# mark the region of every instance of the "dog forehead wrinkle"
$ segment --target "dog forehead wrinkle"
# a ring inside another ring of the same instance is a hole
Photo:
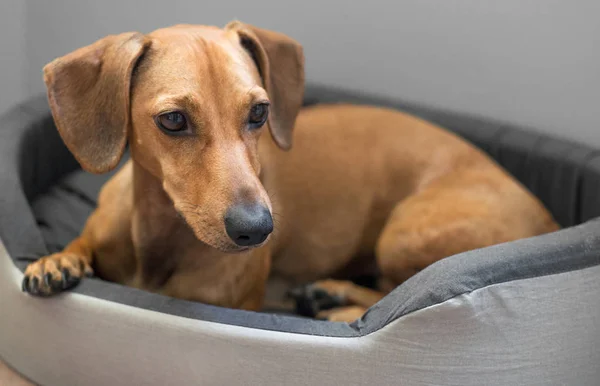
[[[158,52],[153,54],[150,60],[146,60],[140,66],[136,74],[132,92],[132,98],[143,95],[149,101],[155,102],[161,99],[180,97],[186,94],[191,94],[193,90],[191,86],[194,82],[189,74],[196,71],[196,66],[192,65],[193,61],[187,60],[180,60]]]
[[[175,89],[201,94],[206,103],[229,104],[233,99],[237,99],[248,89],[258,84],[259,80],[256,70],[245,53],[223,34],[214,32],[205,33],[204,29],[200,29],[201,33],[183,33],[165,32],[156,37],[157,42],[152,44],[151,55],[152,66],[144,65],[145,69],[139,71],[146,73],[144,83],[150,83],[151,92],[158,95],[163,90],[171,92]],[[232,96],[232,91],[238,94],[238,98]]]
[[[230,59],[230,70],[235,76],[237,82],[244,87],[249,88],[251,91],[255,89],[262,90],[262,82],[257,68],[247,54],[240,48],[236,47],[232,47],[231,43],[228,43],[226,52]]]
[[[206,47],[207,51],[207,56],[203,67],[206,71],[201,79],[199,91],[211,112],[213,118],[211,122],[217,127],[235,127],[235,132],[239,131],[239,126],[243,121],[247,106],[250,101],[249,92],[256,84],[246,67],[240,69],[236,63],[235,52],[220,42],[209,42]]]

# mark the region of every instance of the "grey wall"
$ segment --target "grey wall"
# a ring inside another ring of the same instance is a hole
[[[21,0],[0,0],[0,113],[4,112],[14,104],[23,99],[27,96],[26,73],[24,66],[26,62],[25,24],[26,16],[25,2]]]
[[[514,0],[492,1],[468,0],[325,1],[239,0],[204,1],[165,0],[139,1],[111,0],[100,1],[54,0],[27,2],[26,62],[26,94],[43,90],[41,68],[48,61],[108,34],[132,30],[147,32],[159,27],[181,22],[222,25],[234,18],[287,33],[304,44],[307,61],[307,77],[311,80],[398,97],[461,111],[471,112],[532,126],[544,131],[600,145],[600,116],[597,112],[600,99],[600,3],[596,0]]]

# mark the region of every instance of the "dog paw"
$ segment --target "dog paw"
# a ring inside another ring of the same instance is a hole
[[[75,286],[79,283],[84,276],[88,277],[93,276],[93,270],[80,256],[68,253],[57,253],[40,259],[30,265],[26,268],[22,284],[22,290],[36,296],[48,296],[62,292]]]
[[[330,321],[333,322],[345,322],[350,323],[362,317],[366,311],[365,307],[357,306],[346,306],[348,307],[333,308],[335,309],[320,311],[316,316],[317,319]]]
[[[328,310],[345,305],[345,299],[341,293],[337,293],[334,291],[329,291],[329,288],[319,284],[323,282],[317,282],[315,283],[296,287],[288,292],[288,296],[294,300],[296,304],[296,313],[302,316],[313,317],[317,316],[321,311]]]

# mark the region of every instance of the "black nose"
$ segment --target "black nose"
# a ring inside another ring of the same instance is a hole
[[[224,219],[226,231],[230,238],[239,246],[252,246],[257,245],[263,242],[273,230],[273,223],[271,213],[266,207],[259,205],[234,205],[228,209]]]

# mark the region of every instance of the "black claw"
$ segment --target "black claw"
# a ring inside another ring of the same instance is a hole
[[[56,280],[52,279],[50,282],[50,287],[53,292],[57,292],[56,291],[61,289],[62,287],[62,281],[60,280]]]
[[[46,273],[44,276],[44,282],[47,287],[51,288],[52,286],[51,282],[52,278],[52,277],[51,273]]]
[[[78,283],[81,279],[81,277],[77,276],[70,276],[68,280],[69,286],[71,287]]]
[[[29,276],[24,276],[22,283],[22,290],[23,292],[27,292],[28,291],[29,281]]]
[[[79,283],[80,279],[81,278],[77,276],[73,276],[67,268],[64,268],[61,270],[62,274],[62,288],[64,289],[68,289],[73,287]]]
[[[31,285],[30,292],[35,294],[38,292],[39,288],[39,281],[37,277],[34,277],[31,282]]]
[[[319,305],[319,310],[326,310],[345,305],[344,299],[336,295],[332,295],[320,288],[316,288],[314,292],[315,296],[315,299]]]
[[[90,270],[86,269],[87,265],[82,261],[80,261],[80,269],[83,274],[84,277],[93,277],[93,270],[89,269]]]
[[[62,275],[62,287],[63,289],[67,289],[68,288],[70,283],[69,284],[70,278],[70,274],[67,268],[63,268],[61,271]]]
[[[344,305],[344,300],[338,296],[331,295],[325,290],[313,285],[306,285],[294,288],[288,292],[288,296],[295,300],[296,304],[296,313],[303,316],[314,317],[321,311],[330,309]]]
[[[323,290],[324,289],[318,288],[310,287],[312,291],[313,298],[318,301],[319,300],[323,300],[329,297],[330,296],[327,291]]]

